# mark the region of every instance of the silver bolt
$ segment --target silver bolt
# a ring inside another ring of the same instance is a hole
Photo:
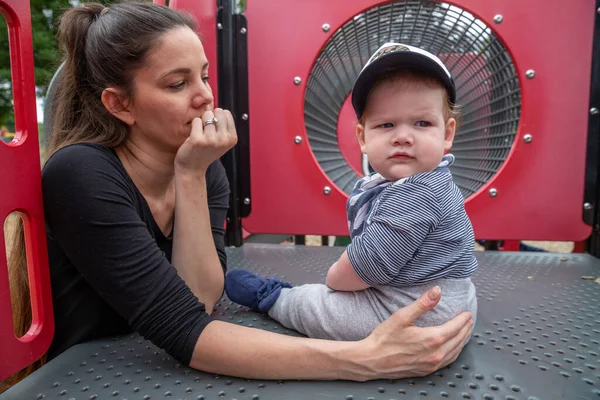
[[[244,115],[243,113],[241,117],[244,121],[248,120],[248,114],[244,113]]]
[[[586,202],[585,204],[584,202],[583,208],[584,206],[584,210],[588,211],[592,209],[592,207],[591,203]]]
[[[525,134],[523,137],[524,142],[527,143],[531,143],[532,141],[532,135],[530,134]]]
[[[328,32],[330,29],[330,25],[326,23],[322,25],[322,29],[324,32]]]
[[[294,141],[296,144],[300,144],[302,142],[302,138],[300,136],[296,136],[294,140]]]
[[[250,199],[249,198],[245,198],[244,200],[244,204],[247,205],[251,204],[250,203]]]
[[[297,75],[294,79],[294,84],[296,85],[300,85],[300,84],[302,81],[303,80],[299,77]]]
[[[325,195],[329,195],[331,192],[331,188],[329,186],[325,186],[323,190],[323,192]]]
[[[535,75],[535,71],[531,69],[526,71],[526,76],[528,79],[532,79]]]
[[[499,14],[495,15],[493,19],[495,23],[500,24],[503,20],[503,16]]]
[[[600,14],[600,8],[598,8],[597,11],[598,14]]]
[[[497,195],[497,189],[495,188],[491,188],[489,191],[489,195],[492,197],[496,197]]]
[[[599,112],[598,108],[594,107],[593,106],[590,110],[590,114],[593,115],[597,115]]]
[[[223,25],[220,23],[217,24],[217,29],[220,30],[222,30],[223,29]]]
[[[247,33],[247,29],[243,27],[242,27],[240,31],[241,34],[245,34]]]

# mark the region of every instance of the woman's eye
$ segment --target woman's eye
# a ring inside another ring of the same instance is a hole
[[[425,121],[418,121],[416,124],[416,126],[423,127],[427,127],[431,125],[429,122]]]
[[[179,81],[181,82],[178,82],[174,84],[170,85],[170,88],[177,89],[179,89],[183,87],[185,83],[184,81]]]
[[[210,77],[209,76],[205,76],[201,78],[203,79],[202,80],[206,83],[210,81]]]

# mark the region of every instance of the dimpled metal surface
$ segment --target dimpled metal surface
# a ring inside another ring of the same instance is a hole
[[[600,274],[600,260],[581,254],[565,254],[477,252],[480,268],[474,277],[479,299],[478,320],[472,339],[455,363],[425,378],[374,381],[362,383],[341,381],[280,381],[250,380],[202,373],[180,364],[150,343],[135,334],[91,342],[73,347],[0,397],[4,399],[32,400],[51,399],[182,399],[205,400],[236,399],[240,400],[297,399],[381,400],[400,399],[500,399],[504,400],[581,399],[600,399],[600,308],[596,304],[600,299],[600,285],[595,280]],[[340,256],[344,248],[248,244],[240,248],[228,249],[230,268],[247,268],[269,277],[276,276],[294,283],[323,282],[328,267]],[[223,298],[220,302],[214,316],[232,323],[288,334],[296,334],[263,315],[254,313]]]

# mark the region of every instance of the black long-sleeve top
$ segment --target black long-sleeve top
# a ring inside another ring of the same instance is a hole
[[[202,331],[212,320],[201,303],[171,265],[172,237],[165,237],[155,221],[147,203],[131,179],[114,151],[99,144],[74,144],[59,150],[46,163],[42,172],[42,183],[54,311],[55,333],[48,355],[49,360],[76,344],[96,338],[122,334],[135,331],[186,365],[190,362],[194,347]],[[224,225],[229,199],[229,186],[224,168],[217,160],[208,169],[206,174],[208,202],[213,238],[222,267],[226,272],[226,255],[224,247]]]

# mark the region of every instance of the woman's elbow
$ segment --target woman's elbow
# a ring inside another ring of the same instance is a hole
[[[211,304],[207,303],[205,303],[205,312],[210,316],[214,312],[214,308],[216,304],[216,303]]]
[[[211,315],[214,311],[217,304],[221,298],[222,297],[211,296],[210,298],[206,298],[203,302],[205,308],[206,314]]]
[[[198,300],[204,305],[206,313],[211,315],[220,299],[222,298],[224,291],[220,290],[209,294],[207,292],[203,297],[198,296]]]

